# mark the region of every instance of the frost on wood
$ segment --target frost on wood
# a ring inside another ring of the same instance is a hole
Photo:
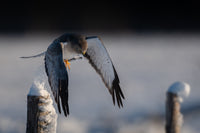
[[[175,94],[179,97],[179,102],[183,102],[183,98],[188,96],[190,92],[190,85],[186,83],[182,82],[178,81],[180,82],[176,82],[171,85],[168,90],[168,92]]]
[[[27,117],[27,133],[29,133],[29,131],[33,132],[42,133],[56,133],[57,121],[57,115],[55,109],[53,105],[53,101],[48,91],[47,92],[47,87],[45,87],[46,81],[46,76],[44,72],[44,69],[41,69],[39,73],[35,78],[30,89],[28,96],[28,107],[27,112],[28,110]],[[30,131],[33,130],[35,131]]]
[[[40,125],[44,132],[47,133],[56,133],[57,119],[57,115],[55,110],[53,106],[53,102],[49,94],[47,97],[42,97],[39,99],[39,103],[40,103],[38,107],[39,112],[39,116],[38,120],[41,124]]]

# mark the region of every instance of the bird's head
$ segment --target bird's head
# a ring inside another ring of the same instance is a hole
[[[85,55],[84,54],[86,53],[88,45],[87,46],[87,41],[85,36],[81,35],[73,35],[72,37],[71,35],[70,41],[72,45],[72,47],[77,53]]]

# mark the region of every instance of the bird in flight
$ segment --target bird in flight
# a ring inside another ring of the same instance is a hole
[[[110,57],[100,37],[96,36],[88,36],[76,34],[71,34],[65,33],[53,41],[49,46],[46,51],[40,54],[34,56],[24,57],[20,58],[32,58],[41,56],[45,55],[45,67],[46,73],[48,77],[48,81],[57,105],[59,113],[61,113],[61,109],[60,102],[65,116],[69,115],[68,94],[68,75],[67,68],[70,69],[70,61],[75,60],[80,58],[82,56],[75,56],[78,55],[82,55],[89,60],[89,62],[99,75],[112,96],[114,106],[116,100],[119,107],[123,107],[122,99],[125,98],[123,93],[119,84],[120,82],[117,73]]]

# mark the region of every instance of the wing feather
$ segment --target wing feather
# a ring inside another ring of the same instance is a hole
[[[105,85],[108,89],[111,95],[112,95],[113,103],[115,106],[115,98],[116,98],[118,106],[121,107],[123,107],[122,98],[124,99],[124,97],[123,93],[119,84],[120,83],[119,80],[118,76],[111,59],[106,49],[103,44],[102,40],[98,37],[94,36],[92,37],[87,37],[88,48],[86,53],[85,56],[89,61],[89,62],[96,71],[101,77]]]
[[[58,110],[60,114],[61,112],[60,101],[61,99],[62,108],[65,115],[66,117],[69,113],[68,100],[68,75],[67,70],[63,61],[63,56],[62,47],[60,43],[56,43],[54,42],[49,46],[45,55],[45,67],[48,78],[49,84],[51,88],[53,95],[57,104]]]

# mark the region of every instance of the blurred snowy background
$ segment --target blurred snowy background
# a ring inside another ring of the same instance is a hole
[[[51,42],[60,35],[66,32],[75,32],[101,36],[117,70],[121,83],[122,89],[126,98],[124,101],[124,108],[120,109],[113,105],[111,96],[99,77],[85,59],[72,63],[69,75],[69,96],[70,116],[66,119],[63,114],[58,116],[58,124],[57,129],[58,133],[147,133],[164,133],[165,96],[168,88],[171,84],[177,81],[183,81],[191,85],[191,94],[182,104],[182,110],[184,117],[184,121],[182,133],[199,133],[200,129],[200,40],[200,23],[199,14],[200,10],[198,2],[190,1],[183,1],[179,2],[171,1],[102,1],[97,2],[86,0],[82,1],[54,0],[28,0],[7,1],[3,0],[0,5],[0,112],[0,133],[23,133],[26,129],[26,113],[27,95],[34,79],[38,72],[42,72],[43,66],[43,58],[24,60],[18,57],[37,54],[45,51]]]
[[[113,106],[112,99],[106,88],[100,78],[88,63],[86,59],[81,60],[76,62],[72,62],[69,74],[69,99],[70,115],[66,119],[63,114],[58,116],[57,132],[60,133],[132,133],[164,133],[165,120],[164,120],[166,92],[169,86],[176,81],[183,81],[189,83],[191,87],[191,94],[182,104],[182,110],[184,117],[184,123],[182,129],[182,133],[199,133],[200,127],[200,53],[200,34],[162,33],[152,34],[138,34],[132,33],[128,34],[117,34],[113,35],[100,33],[101,36],[117,70],[121,83],[122,89],[126,98],[124,101],[124,108],[120,109],[116,106]],[[38,34],[4,35],[0,34],[0,133],[20,133],[25,132],[26,128],[27,95],[35,76],[38,72],[38,69],[42,71],[44,66],[43,57],[32,59],[21,59],[18,57],[37,54],[43,52],[53,40],[62,33],[57,34]]]

